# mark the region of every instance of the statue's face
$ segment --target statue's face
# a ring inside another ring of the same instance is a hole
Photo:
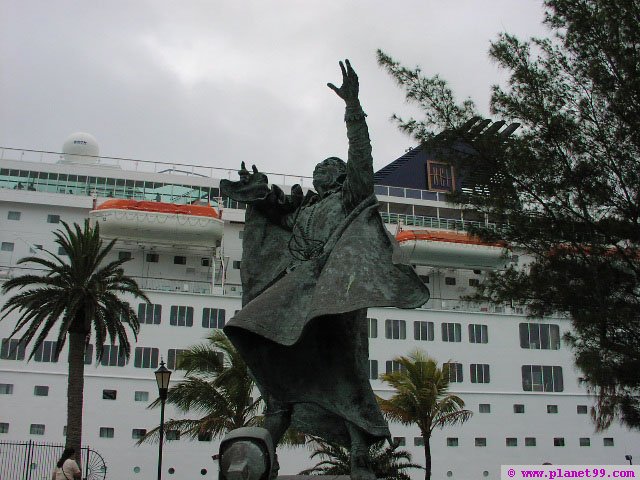
[[[326,160],[316,165],[313,174],[313,185],[317,193],[321,195],[338,184],[340,176],[344,174],[344,171],[339,167]]]

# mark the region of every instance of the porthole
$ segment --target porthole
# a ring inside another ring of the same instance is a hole
[[[200,474],[204,476],[205,475],[207,474],[207,469],[203,468],[202,470],[201,468]]]
[[[140,473],[141,469],[139,466],[136,466],[133,468],[133,472],[137,474],[138,473]]]
[[[173,474],[175,473],[175,469],[172,467],[171,466],[168,470],[168,473],[172,475]]]
[[[448,476],[446,477],[452,477],[453,475],[452,471],[447,471],[446,475]]]

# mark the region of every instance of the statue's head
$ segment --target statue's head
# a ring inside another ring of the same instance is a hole
[[[313,185],[316,191],[319,195],[323,195],[326,192],[342,185],[346,177],[346,163],[338,157],[330,157],[316,165],[313,174]]]

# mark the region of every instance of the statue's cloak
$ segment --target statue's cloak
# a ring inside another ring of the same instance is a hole
[[[389,436],[388,427],[379,409],[369,382],[369,371],[366,308],[376,306],[417,308],[429,299],[429,292],[409,265],[401,263],[396,241],[385,228],[378,211],[377,199],[372,195],[357,206],[337,224],[319,256],[305,261],[295,260],[287,247],[292,232],[277,222],[278,215],[296,210],[318,199],[309,193],[303,200],[300,190],[294,190],[292,196],[286,196],[276,187],[269,189],[265,183],[246,184],[221,181],[222,193],[240,201],[249,201],[243,238],[241,273],[243,288],[243,308],[226,324],[225,332],[244,357],[264,397],[293,406],[292,425],[300,430],[348,446],[349,436],[344,421],[352,422],[368,433],[371,442]],[[261,204],[254,201],[259,198],[266,199]],[[339,190],[330,195],[341,195]]]

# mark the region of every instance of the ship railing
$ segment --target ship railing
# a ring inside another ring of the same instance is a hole
[[[144,290],[167,292],[187,293],[206,294],[210,294],[214,293],[214,287],[210,281],[203,281],[180,279],[176,279],[157,277],[151,277],[129,276],[135,280],[140,288]]]
[[[451,298],[431,298],[427,303],[419,308],[423,310],[444,310],[466,312],[493,313],[494,314],[520,315],[524,316],[528,314],[526,307],[520,306],[513,306],[509,304],[494,304],[486,302],[475,302]]]
[[[193,165],[187,161],[169,162],[154,161],[117,157],[78,155],[77,164],[93,164],[107,168],[112,168],[115,173],[119,170],[152,173],[167,174],[178,176],[238,180],[237,168],[216,167]],[[57,163],[66,158],[73,161],[76,156],[59,152],[0,147],[0,160],[16,160],[20,161],[53,164]],[[446,202],[446,193],[438,192],[418,189],[380,185],[374,185],[375,193],[379,196]],[[34,179],[29,176],[27,168],[18,170],[10,170],[8,174],[0,175],[0,188],[23,188],[28,189]],[[295,175],[264,171],[269,177],[269,182],[285,186],[300,185],[304,188],[313,188],[312,177],[301,175]],[[61,188],[58,193],[81,194],[91,194],[91,191],[84,192],[74,188]],[[40,190],[35,184],[34,189]]]
[[[465,220],[450,219],[427,216],[404,214],[389,213],[381,212],[381,215],[384,222],[390,224],[401,224],[408,227],[419,227],[443,229],[460,231],[464,231],[468,230],[472,227],[482,227],[494,229],[498,226],[494,223]]]

